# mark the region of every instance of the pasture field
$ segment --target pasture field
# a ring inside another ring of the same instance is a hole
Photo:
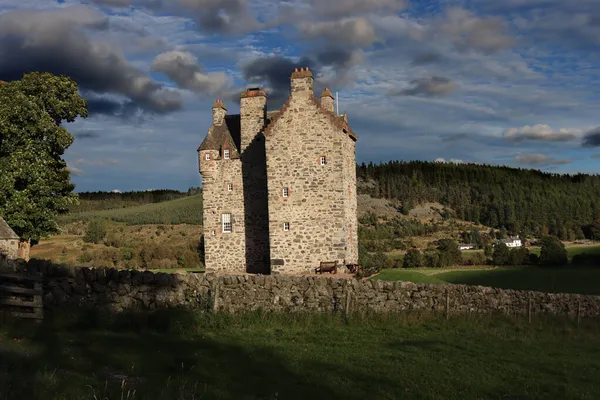
[[[532,324],[504,316],[476,315],[453,316],[447,321],[435,314],[352,315],[346,322],[341,316],[328,314],[202,314],[179,310],[168,310],[151,314],[102,314],[97,311],[48,313],[42,324],[4,319],[0,325],[0,400],[23,399],[130,399],[400,399],[600,399],[600,332],[598,321],[584,319],[578,328],[569,320],[547,318],[534,320]]]
[[[128,225],[163,224],[187,224],[202,225],[202,195],[195,195],[167,201],[123,208],[117,208],[105,210],[89,211],[68,214],[59,217],[58,222],[61,224],[66,224],[78,221],[87,221],[96,218],[105,218],[118,222],[122,222]]]
[[[488,286],[507,289],[524,290],[531,290],[558,293],[573,293],[593,295],[600,295],[600,269],[570,267],[558,268],[520,267],[494,268],[489,267],[478,267],[480,268],[440,269],[390,269],[384,270],[372,279],[391,281],[400,280],[422,283],[446,283],[476,285]]]

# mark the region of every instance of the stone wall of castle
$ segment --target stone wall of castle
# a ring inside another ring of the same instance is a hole
[[[241,126],[241,152],[244,199],[243,205],[245,232],[245,247],[239,251],[245,253],[246,265],[246,272],[268,274],[270,270],[269,261],[269,221],[267,198],[268,194],[265,147],[264,129],[266,114],[266,94],[260,90],[249,90],[242,94],[240,104]]]
[[[346,160],[343,148],[350,138],[331,124],[328,115],[318,110],[318,103],[311,99],[312,87],[303,77],[299,83],[292,83],[292,95],[284,107],[283,114],[267,129],[266,144],[269,203],[271,267],[273,272],[293,273],[314,271],[321,261],[338,261],[342,264],[346,259],[348,233],[346,224],[348,203],[344,164]],[[326,164],[321,166],[321,157],[326,157]],[[288,197],[284,197],[284,188],[288,188]],[[289,232],[283,228],[289,222]]]
[[[355,151],[356,141],[349,139],[344,141],[342,146],[344,161],[344,168],[343,172],[344,180],[344,203],[345,219],[347,239],[346,240],[347,245],[346,250],[346,264],[358,264],[358,231],[357,208],[356,156]]]
[[[259,309],[276,312],[354,312],[358,311],[395,312],[414,310],[444,312],[448,303],[450,313],[488,313],[497,312],[527,318],[529,311],[534,316],[541,314],[569,315],[575,317],[600,317],[600,296],[591,296],[572,294],[554,294],[538,292],[507,290],[478,286],[461,285],[421,284],[406,282],[360,281],[353,279],[287,276],[192,274],[183,275],[109,269],[64,268],[45,263],[37,263],[34,268],[30,262],[29,269],[40,271],[44,274],[44,306],[51,309],[66,306],[86,306],[117,311],[128,310],[151,310],[163,308],[186,307],[200,311],[207,310],[229,312],[240,312]]]
[[[246,261],[244,250],[246,246],[245,223],[243,211],[244,203],[244,195],[242,177],[242,164],[240,159],[217,159],[218,151],[202,151],[200,155],[200,163],[203,175],[203,218],[205,249],[205,264],[208,271],[230,271],[233,267],[239,268],[238,272],[245,272]],[[231,214],[232,232],[228,233],[222,231],[222,214]],[[205,152],[211,153],[211,161],[204,160]]]

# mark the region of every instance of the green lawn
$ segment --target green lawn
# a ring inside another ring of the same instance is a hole
[[[572,321],[556,319],[535,320],[532,325],[510,317],[476,315],[451,317],[449,322],[434,314],[404,314],[383,316],[351,317],[347,325],[341,317],[326,315],[258,314],[204,315],[172,310],[151,315],[127,314],[107,316],[90,311],[86,313],[50,315],[39,325],[9,320],[0,322],[0,400],[25,399],[330,399],[564,399],[600,399],[600,327],[597,321],[584,319],[578,329]]]
[[[568,267],[560,269],[555,269],[531,267],[511,267],[509,268],[451,269],[420,269],[416,270],[396,269],[383,270],[375,279],[391,281],[398,280],[429,283],[446,283],[478,285],[521,290],[533,290],[547,292],[558,292],[600,295],[600,269],[589,269]]]
[[[77,221],[82,221],[98,218],[105,218],[119,222],[123,222],[129,225],[154,224],[191,224],[202,225],[202,195],[195,195],[173,200],[131,207],[96,211],[88,211],[68,214],[59,218],[59,222],[64,224]]]

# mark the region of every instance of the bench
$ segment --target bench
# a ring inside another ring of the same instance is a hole
[[[333,273],[333,274],[337,273],[337,268],[338,262],[336,261],[324,261],[326,262],[321,261],[319,267],[315,268],[315,273],[319,273],[321,274],[326,272]]]

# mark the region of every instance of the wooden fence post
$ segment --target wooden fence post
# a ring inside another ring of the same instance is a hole
[[[447,289],[446,292],[446,298],[445,315],[445,319],[448,320],[449,318],[449,289]]]
[[[532,297],[530,293],[528,300],[528,321],[531,325],[532,321]]]

